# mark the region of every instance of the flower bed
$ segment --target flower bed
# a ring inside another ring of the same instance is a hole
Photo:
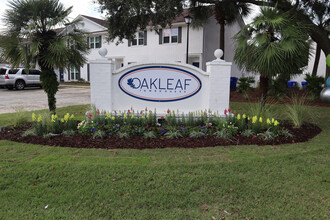
[[[166,115],[158,118],[155,112],[145,111],[136,112],[132,111],[109,113],[97,111],[88,114],[86,119],[78,124],[73,115],[66,114],[62,120],[55,115],[49,117],[38,115],[32,115],[33,123],[14,130],[7,128],[1,133],[0,139],[5,139],[22,142],[56,146],[80,147],[89,148],[136,148],[140,149],[147,148],[180,147],[203,147],[223,145],[230,145],[253,144],[257,145],[291,143],[306,141],[313,137],[321,131],[318,127],[310,124],[306,124],[300,128],[294,128],[290,125],[272,118],[264,119],[260,117],[237,114],[231,114],[230,109],[225,111],[225,117],[205,111],[196,112],[185,115],[180,115],[172,111],[168,111]],[[37,134],[41,138],[34,138]]]

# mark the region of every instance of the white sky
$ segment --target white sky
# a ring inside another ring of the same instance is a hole
[[[79,15],[80,14],[86,15],[98,18],[102,18],[101,14],[98,9],[98,5],[93,3],[93,0],[60,0],[60,2],[64,4],[65,8],[67,8],[71,6],[73,6],[72,13],[70,14],[70,18],[73,19]],[[5,10],[9,8],[8,5],[8,0],[0,0],[0,30],[4,30],[5,27],[3,21],[2,21]]]
[[[93,3],[93,0],[60,0],[64,5],[67,8],[73,5],[73,9],[71,15],[70,13],[70,18],[73,19],[79,15],[80,14],[86,15],[98,18],[102,18],[98,5]],[[8,0],[0,0],[0,31],[3,31],[5,28],[4,24],[2,20],[6,9],[8,9]],[[249,17],[245,18],[244,19],[246,23],[250,23],[255,15],[259,12],[259,8],[257,6],[253,6],[253,11]]]

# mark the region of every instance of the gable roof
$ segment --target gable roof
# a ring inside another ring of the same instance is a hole
[[[89,16],[84,15],[80,15],[100,25],[106,27],[106,21],[104,20]]]
[[[174,19],[173,18],[172,23],[176,23],[185,22],[185,21],[184,17],[188,15],[189,14],[189,10],[185,9],[184,9],[182,13]],[[86,18],[104,27],[108,27],[106,25],[106,21],[102,19],[97,18],[85,15],[81,15],[81,16]],[[151,25],[151,22],[148,24]]]

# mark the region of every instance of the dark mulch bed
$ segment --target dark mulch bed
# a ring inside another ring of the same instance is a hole
[[[279,98],[275,98],[270,95],[269,95],[267,99],[267,103],[272,104],[283,104],[290,103],[290,101],[289,97],[293,96],[297,96],[299,97],[304,96],[308,96],[308,92],[304,90],[293,90],[287,89],[286,94],[282,96],[284,97]],[[259,102],[260,96],[259,91],[255,90],[253,91],[249,91],[247,92],[248,96],[248,100],[243,94],[236,91],[230,91],[230,102],[252,102],[254,103]],[[308,101],[307,105],[318,106],[326,107],[330,107],[330,104],[323,103],[323,102],[319,100],[316,100],[312,101]]]
[[[162,137],[155,139],[146,139],[140,136],[133,136],[128,139],[122,139],[113,136],[103,139],[93,139],[93,137],[88,135],[77,135],[72,137],[56,136],[49,139],[41,137],[22,137],[21,134],[27,129],[31,127],[31,123],[18,128],[7,127],[2,130],[0,134],[0,140],[9,140],[17,142],[54,146],[84,148],[92,148],[113,149],[120,148],[125,149],[130,148],[134,149],[161,148],[179,147],[184,148],[195,148],[234,145],[276,145],[290,143],[305,142],[311,139],[321,132],[320,128],[312,124],[305,124],[300,128],[294,128],[286,123],[285,126],[293,136],[293,138],[278,137],[272,141],[266,141],[258,137],[246,137],[239,135],[232,138],[232,140],[218,139],[212,136],[208,136],[203,138],[191,138],[187,137],[178,139],[166,139]]]

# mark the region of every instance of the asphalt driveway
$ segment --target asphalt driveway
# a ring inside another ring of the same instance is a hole
[[[0,113],[6,113],[15,112],[15,108],[23,107],[25,111],[26,110],[32,110],[47,109],[48,107],[47,95],[42,89],[30,87],[20,91],[3,89],[0,89]],[[58,107],[63,107],[71,105],[90,104],[90,86],[74,86],[60,85],[59,90],[56,95],[57,102],[56,105]]]

